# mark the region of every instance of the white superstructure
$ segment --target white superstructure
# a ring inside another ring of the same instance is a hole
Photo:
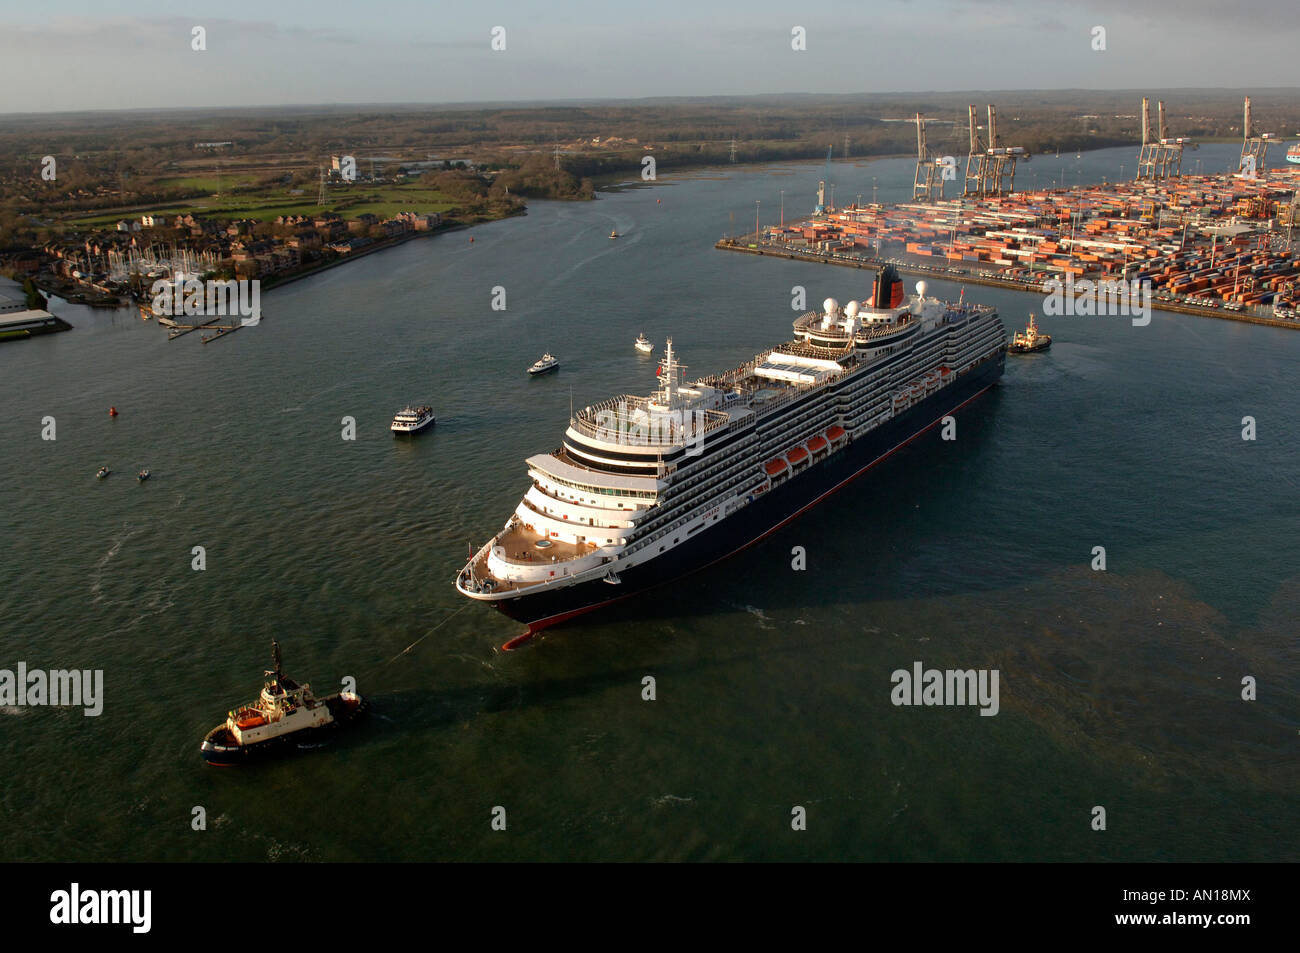
[[[926,296],[923,281],[910,301],[902,301],[901,283],[890,269],[890,286],[873,293],[878,306],[852,300],[843,308],[833,299],[795,321],[793,339],[726,373],[685,381],[671,338],[659,363],[657,390],[648,396],[621,395],[586,407],[572,416],[560,448],[526,459],[531,485],[502,529],[475,554],[456,580],[461,593],[476,599],[496,601],[601,579],[616,583],[630,569],[671,554],[697,536],[739,516],[765,494],[871,433],[894,417],[1005,353],[1004,329],[993,308],[948,304]]]

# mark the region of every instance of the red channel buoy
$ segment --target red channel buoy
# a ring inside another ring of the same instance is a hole
[[[115,407],[110,407],[109,413],[110,417],[114,417],[118,416],[118,412]]]

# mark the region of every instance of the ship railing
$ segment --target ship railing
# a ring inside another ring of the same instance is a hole
[[[717,430],[730,422],[730,416],[722,411],[701,408],[693,409],[685,407],[674,411],[647,411],[644,404],[635,408],[646,415],[641,417],[627,411],[634,406],[630,403],[621,405],[618,401],[607,401],[592,407],[571,418],[570,425],[582,435],[604,441],[632,446],[671,447]],[[697,417],[697,413],[703,415],[702,429]]]

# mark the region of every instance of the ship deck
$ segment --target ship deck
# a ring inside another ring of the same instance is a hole
[[[542,534],[527,528],[524,524],[517,521],[498,537],[497,545],[503,547],[508,561],[522,565],[553,562],[561,563],[592,553],[592,546],[569,543],[556,539],[549,539]]]
[[[591,555],[591,547],[550,539],[516,521],[496,539],[495,545],[504,549],[506,560],[513,565],[530,566],[554,564],[557,568],[581,556]],[[535,585],[543,580],[532,580],[521,582],[501,579],[489,570],[487,553],[485,552],[471,563],[474,576],[481,580],[491,579],[494,583],[493,592],[506,592]],[[539,546],[539,542],[550,545]]]

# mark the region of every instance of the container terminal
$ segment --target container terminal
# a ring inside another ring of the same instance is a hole
[[[1024,159],[1024,151],[998,143],[992,106],[987,142],[972,135],[965,194],[958,198],[931,198],[938,179],[931,173],[940,163],[925,150],[924,120],[918,115],[918,168],[914,201],[891,206],[872,204],[835,208],[826,203],[823,184],[813,216],[717,242],[718,248],[862,267],[891,263],[904,272],[1028,290],[1054,279],[1150,281],[1152,295],[1162,309],[1300,328],[1300,253],[1291,234],[1300,221],[1300,169],[1256,170],[1272,137],[1252,133],[1248,99],[1243,157],[1249,172],[1215,175],[1181,175],[1181,152],[1192,143],[1165,135],[1162,102],[1158,135],[1149,130],[1148,105],[1143,101],[1143,145],[1137,180],[1057,189],[1014,192],[1014,159]]]

